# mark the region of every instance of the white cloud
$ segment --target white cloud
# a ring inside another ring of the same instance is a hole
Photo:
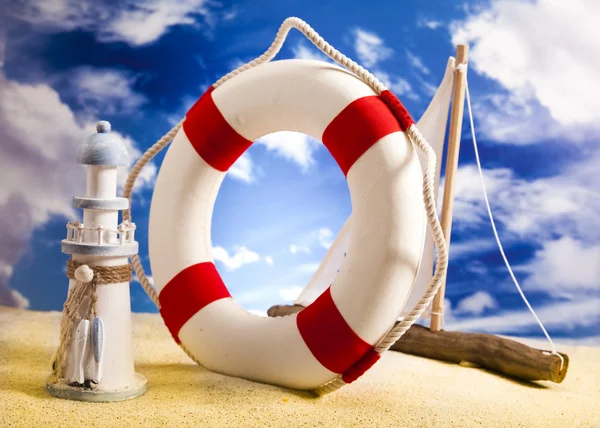
[[[312,60],[332,62],[332,61],[328,56],[323,53],[317,48],[311,44],[310,45],[304,42],[300,42],[291,49],[295,59],[308,59]]]
[[[489,271],[487,266],[482,262],[478,260],[472,260],[468,262],[467,263],[465,267],[466,271],[472,274],[479,276],[485,276],[487,275]]]
[[[106,41],[125,41],[133,45],[145,45],[157,40],[173,26],[186,25],[197,25],[196,17],[202,15],[207,16],[206,0],[186,0],[174,2],[166,0],[142,0],[131,4],[127,10],[123,8],[121,13],[117,15],[107,23],[107,27],[100,32],[100,39]]]
[[[295,301],[303,290],[303,288],[302,287],[294,286],[295,287],[284,288],[280,289],[279,292],[280,297],[286,302],[291,302]]]
[[[409,82],[405,79],[397,76],[392,76],[388,73],[378,69],[374,69],[372,72],[381,82],[385,86],[392,91],[395,95],[399,96],[403,95],[409,98],[416,99],[420,98],[412,91],[412,87]]]
[[[272,266],[274,265],[274,261],[272,257],[270,256],[265,256],[264,260],[266,264],[270,265],[268,266]]]
[[[313,139],[302,133],[289,131],[281,131],[264,136],[257,140],[256,143],[263,145],[270,151],[274,151],[278,155],[295,163],[300,166],[303,171],[307,171],[310,166],[314,164],[314,159],[313,154],[322,144],[318,141]]]
[[[535,309],[538,316],[546,328],[562,330],[569,329],[575,329],[579,327],[591,327],[600,325],[600,298],[589,298],[575,301],[554,303]],[[447,330],[484,332],[495,333],[520,333],[538,330],[537,322],[528,309],[515,311],[503,311],[491,316],[484,317],[478,316],[466,319],[457,319],[449,320],[446,326]]]
[[[381,81],[381,83],[397,95],[403,95],[408,98],[418,100],[419,98],[412,89],[411,85],[406,79],[389,73],[381,69],[381,62],[389,58],[393,55],[394,51],[385,45],[384,40],[376,34],[358,28],[353,31],[354,43],[354,48],[358,57],[358,63],[369,70],[375,76]]]
[[[448,298],[444,299],[443,316],[444,320],[449,320],[454,318],[454,309],[452,303]]]
[[[232,292],[235,301],[247,308],[252,308],[249,312],[262,316],[267,313],[262,309],[258,310],[254,308],[265,308],[276,303],[281,303],[282,298],[287,302],[293,302],[297,296],[302,291],[302,287],[295,285],[287,285],[283,286],[280,285],[276,286],[265,286],[257,288],[245,289],[240,292]]]
[[[213,21],[206,0],[182,0],[175,2],[167,0],[143,0],[139,1],[125,0],[116,7],[111,2],[84,0],[48,0],[44,1],[25,1],[10,6],[11,15],[47,31],[66,31],[81,30],[94,32],[98,40],[105,42],[124,42],[134,46],[140,46],[149,44],[157,40],[173,27],[183,25],[198,26],[198,18],[203,17],[208,25]]]
[[[0,260],[0,277],[9,277],[12,275],[13,271],[13,266],[8,264],[3,261]]]
[[[268,317],[267,313],[266,312],[262,310],[251,309],[247,311],[255,315],[262,317]]]
[[[278,294],[277,289],[272,288],[260,287],[262,288],[246,289],[238,293],[232,292],[234,299],[241,305],[250,305],[255,307],[260,305],[265,302],[274,302],[278,298]]]
[[[292,162],[300,167],[302,172],[308,172],[315,163],[314,153],[323,145],[320,142],[302,133],[289,131],[282,131],[266,135],[255,141],[255,144],[264,146],[269,152],[273,152],[276,156],[281,157]],[[248,183],[254,183],[260,175],[260,168],[257,168],[250,153],[246,150],[236,161],[231,167],[228,172],[228,176],[234,179]]]
[[[63,77],[70,82],[68,93],[73,96],[82,107],[101,112],[104,116],[134,112],[147,101],[144,96],[136,92],[133,88],[136,78],[128,73],[120,70],[112,69],[100,69],[89,67],[80,67],[68,73]]]
[[[598,292],[600,288],[600,244],[588,245],[565,235],[559,239],[545,242],[540,250],[536,251],[534,258],[519,270],[530,274],[524,283],[524,287],[531,289],[540,289],[548,292],[555,296],[572,298],[575,293],[585,293]]]
[[[229,21],[233,20],[238,16],[239,12],[240,11],[236,8],[238,7],[233,7],[232,9],[223,13],[222,17],[224,21]]]
[[[320,228],[318,232],[318,239],[319,243],[323,248],[328,249],[329,249],[333,242],[335,236],[332,230],[328,228]]]
[[[30,303],[28,299],[24,297],[21,293],[16,290],[11,290],[11,291],[15,304],[13,305],[17,308],[22,309],[27,309],[30,307]]]
[[[4,66],[5,55],[6,49],[6,39],[4,33],[4,31],[0,29],[0,68],[1,70]]]
[[[138,176],[133,188],[133,194],[138,193],[142,188],[152,189],[154,188],[154,184],[156,180],[158,169],[155,163],[150,162],[143,168]],[[129,170],[121,168],[119,172],[119,190],[120,192],[126,181]],[[134,156],[135,160],[143,154],[136,148],[128,148],[129,153]]]
[[[453,221],[459,227],[470,227],[481,224],[487,214],[484,205],[483,193],[477,167],[473,165],[465,165],[459,167],[455,175],[453,211]],[[513,171],[507,168],[499,168],[495,169],[483,169],[486,190],[491,198],[496,204],[496,195],[503,188],[512,184],[513,178]],[[437,206],[439,211],[442,205],[445,178],[442,178],[440,182]]]
[[[453,241],[450,242],[449,254],[452,261],[455,261],[473,257],[475,255],[480,255],[496,250],[498,245],[494,239],[471,239],[459,242]]]
[[[229,175],[236,179],[249,183],[253,182],[255,180],[254,169],[254,165],[251,157],[248,152],[244,152],[236,161],[231,167],[228,171],[228,175]]]
[[[185,95],[180,99],[180,104],[176,110],[165,114],[165,118],[171,126],[175,125],[184,118],[187,113],[196,102],[199,98],[196,93],[195,95]],[[204,92],[203,88],[199,88],[199,92],[203,93]]]
[[[375,66],[380,62],[388,58],[393,54],[393,50],[386,46],[385,46],[384,42],[377,34],[358,28],[353,31],[354,39],[354,47],[361,65],[367,68]]]
[[[312,263],[308,263],[299,265],[296,269],[298,273],[305,274],[309,274],[311,275],[315,273],[320,265],[320,262],[314,262]]]
[[[422,73],[426,75],[430,75],[430,70],[424,65],[421,58],[409,50],[406,50],[407,57],[411,66],[418,70]]]
[[[600,190],[588,187],[597,181],[597,167],[600,163],[600,152],[592,152],[586,159],[564,167],[561,175],[530,180],[520,179],[509,169],[484,170],[488,194],[500,236],[505,248],[517,242],[526,242],[539,248],[531,259],[519,267],[512,263],[515,272],[527,274],[525,278],[518,277],[524,288],[530,290],[542,290],[554,296],[574,298],[583,294],[597,293],[600,289],[600,247],[598,243],[600,236]],[[455,229],[469,232],[480,231],[482,226],[489,223],[476,168],[470,164],[459,168],[457,176],[453,219]],[[476,239],[455,244],[451,242],[450,255],[451,259],[467,256],[472,258],[489,251],[496,251],[496,242],[491,239]]]
[[[434,30],[442,26],[444,24],[440,21],[431,19],[428,19],[422,18],[418,20],[417,25],[419,27],[423,27],[428,28],[432,30]]]
[[[305,246],[298,245],[294,244],[291,244],[289,247],[289,251],[291,254],[295,254],[304,253],[309,254],[311,251],[309,247]]]
[[[229,69],[233,70],[237,69],[242,66],[246,64],[250,60],[244,60],[240,58],[234,58],[229,62],[228,67]]]
[[[597,243],[600,238],[600,194],[597,188],[590,188],[590,183],[597,183],[597,166],[600,162],[600,152],[596,149],[587,152],[588,156],[581,160],[564,166],[559,175],[531,180],[520,179],[509,169],[483,170],[493,211],[503,243],[525,242],[539,247],[532,259],[519,266],[512,266],[525,291],[532,290],[547,292],[551,297],[568,298],[569,302],[554,303],[541,308],[534,308],[546,326],[557,329],[583,327],[599,324],[600,303],[598,296],[600,272],[599,267],[600,247]],[[455,227],[464,230],[476,230],[488,221],[476,168],[470,165],[459,168],[458,174],[454,216]],[[536,329],[535,320],[527,310],[519,311],[501,311],[492,316],[457,321],[448,327],[453,329],[499,333],[520,333]],[[475,240],[476,245],[471,248],[471,257],[495,246],[493,240],[481,241]],[[451,258],[456,256],[456,247],[453,243],[450,252]],[[482,295],[480,304],[487,303]],[[468,243],[464,253],[469,253]],[[523,279],[519,273],[527,275]]]
[[[317,247],[328,249],[330,248],[335,238],[334,232],[330,228],[322,227],[312,231],[301,240],[304,244],[292,244],[288,247],[290,254],[301,254],[299,253],[310,254]],[[297,268],[299,272],[312,274],[318,267],[320,263],[310,263],[308,264],[302,264]]]
[[[438,89],[438,86],[425,80],[422,76],[418,75],[417,74],[416,78],[419,82],[422,92],[432,99],[434,95],[435,95]]]
[[[492,169],[484,169],[485,183],[495,219],[505,227],[501,236],[501,240],[516,238],[533,240],[539,242],[565,235],[588,242],[600,241],[600,230],[597,226],[600,222],[600,191],[589,187],[591,183],[597,182],[598,174],[596,165],[600,164],[600,152],[591,154],[585,160],[565,167],[560,175],[528,181],[517,177],[512,170],[504,168]],[[489,222],[476,166],[466,165],[457,170],[453,219],[457,228],[464,229],[478,228],[481,224]]]
[[[214,260],[220,262],[230,271],[236,270],[247,264],[258,262],[260,258],[259,254],[243,246],[237,246],[233,248],[233,253],[231,256],[225,248],[217,246],[212,248]]]
[[[584,141],[590,134],[589,127],[563,127],[553,120],[548,111],[535,100],[525,100],[512,93],[494,93],[496,94],[473,95],[472,105],[474,115],[477,121],[478,133],[485,138],[501,143],[520,145],[540,143],[552,139],[563,139],[578,142]]]
[[[472,69],[500,83],[507,90],[477,99],[475,111],[485,133],[495,139],[512,143],[532,143],[547,137],[554,138],[561,137],[572,140],[581,140],[594,129],[598,131],[600,120],[600,82],[597,78],[597,71],[600,67],[600,39],[597,35],[597,24],[600,19],[600,11],[591,1],[577,0],[566,2],[559,0],[539,0],[535,2],[520,2],[513,0],[496,0],[486,9],[480,11],[461,22],[451,24],[452,44],[467,43],[471,44],[470,61]]]
[[[62,102],[57,92],[46,84],[25,84],[6,79],[0,72],[0,124],[0,142],[0,167],[4,184],[0,188],[0,229],[4,231],[0,247],[0,265],[4,267],[0,273],[0,303],[11,305],[23,304],[22,300],[13,294],[7,286],[12,270],[7,268],[15,265],[26,250],[30,237],[34,230],[56,215],[74,219],[77,214],[71,207],[72,196],[85,195],[85,169],[75,163],[76,155],[79,146],[87,135],[95,132],[95,124],[84,119],[82,124],[67,105]],[[134,159],[141,154],[131,139],[118,134],[124,142],[130,153],[130,159]],[[152,182],[156,169],[151,167],[143,175],[146,183]],[[124,177],[121,173],[121,184]]]
[[[269,134],[257,139],[254,144],[264,146],[269,152],[273,152],[276,156],[281,157],[292,162],[300,167],[302,172],[308,172],[315,163],[314,153],[323,146],[320,142],[302,133],[289,131],[283,131]],[[247,183],[254,183],[261,174],[261,170],[256,165],[250,153],[247,151],[241,155],[231,167],[228,172],[228,176],[234,179]],[[194,101],[186,98],[185,105],[188,106],[185,111],[187,111]],[[170,120],[174,124],[179,121],[179,114]]]
[[[486,309],[494,309],[498,307],[498,303],[496,301],[488,292],[482,291],[478,291],[471,295],[461,300],[458,304],[455,310],[455,314],[468,314],[479,315],[483,313]]]
[[[385,45],[383,39],[376,34],[359,28],[354,30],[352,34],[353,40],[353,45],[358,57],[358,63],[371,71],[385,86],[397,95],[404,95],[413,99],[418,99],[409,82],[404,78],[387,73],[380,68],[380,62],[389,58],[393,54],[393,50]],[[310,59],[330,62],[334,61],[317,49],[302,42],[296,45],[292,50],[294,57],[301,59]],[[423,65],[419,58],[408,52],[409,59],[414,66],[419,69],[425,74],[429,74],[429,70]]]
[[[23,84],[7,80],[0,76],[0,86],[3,96],[0,100],[0,121],[3,125],[1,131],[3,144],[2,145],[0,160],[5,185],[0,188],[0,203],[5,203],[12,196],[19,195],[31,204],[33,219],[36,224],[41,224],[52,214],[72,215],[71,197],[85,191],[85,174],[83,168],[75,164],[77,149],[87,135],[95,132],[95,124],[89,123],[82,125],[78,123],[69,107],[62,103],[57,93],[45,84]],[[139,153],[132,140],[116,133],[124,142],[133,157]]]

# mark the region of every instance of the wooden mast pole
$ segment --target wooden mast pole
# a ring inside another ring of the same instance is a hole
[[[450,122],[447,154],[443,200],[441,212],[441,225],[448,248],[450,244],[453,208],[454,182],[458,166],[460,144],[464,107],[464,101],[466,85],[465,72],[456,72],[454,78],[451,115]],[[442,327],[444,299],[445,292],[446,280],[445,280],[435,297],[432,304],[432,312],[430,326],[430,331],[435,332],[440,331]],[[456,51],[456,65],[468,63],[468,45],[458,45]]]

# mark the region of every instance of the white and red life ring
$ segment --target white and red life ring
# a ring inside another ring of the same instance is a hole
[[[286,60],[267,63],[248,70],[205,93],[189,112],[166,155],[156,182],[150,213],[149,232],[149,249],[152,271],[161,306],[161,313],[172,335],[204,366],[216,372],[297,389],[313,389],[341,375],[348,384],[380,357],[372,348],[392,327],[409,295],[418,272],[426,226],[421,183],[422,177],[417,155],[405,131],[412,122],[408,114],[399,116],[387,107],[390,102],[400,103],[391,93],[379,96],[356,76],[336,66],[321,62],[304,60]],[[258,137],[281,130],[299,131],[323,142],[347,177],[352,203],[352,234],[347,256],[334,282],[316,301],[298,314],[279,318],[265,318],[249,313],[232,299],[213,262],[211,239],[211,219],[218,190],[229,167]]]

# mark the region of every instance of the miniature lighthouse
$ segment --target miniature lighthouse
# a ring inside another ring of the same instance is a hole
[[[87,166],[86,197],[73,197],[73,207],[83,209],[83,223],[71,220],[67,225],[67,236],[62,242],[62,252],[73,256],[67,263],[67,274],[70,279],[68,296],[64,307],[59,348],[53,363],[54,373],[47,382],[47,390],[56,397],[88,401],[118,401],[142,395],[147,389],[147,380],[135,372],[132,350],[130,292],[131,268],[128,257],[138,253],[138,244],[134,239],[135,224],[128,222],[119,223],[119,211],[129,208],[129,199],[117,197],[117,167],[129,165],[128,153],[122,141],[112,133],[108,121],[97,122],[97,133],[86,138],[77,155],[77,162]]]

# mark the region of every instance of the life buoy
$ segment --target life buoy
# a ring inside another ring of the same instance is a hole
[[[354,75],[334,65],[310,60],[286,60],[259,65],[206,92],[190,110],[165,157],[155,185],[149,219],[149,254],[155,285],[159,294],[160,311],[171,333],[202,365],[216,372],[297,389],[314,389],[341,375],[352,382],[356,365],[375,360],[373,347],[392,327],[409,295],[418,272],[426,226],[423,201],[421,169],[412,143],[405,133],[406,123],[401,123],[381,97]],[[249,313],[232,299],[213,262],[211,238],[211,219],[218,190],[228,169],[253,141],[264,135],[281,130],[299,131],[321,141],[334,157],[348,181],[352,205],[352,232],[348,252],[340,271],[329,288],[307,308],[297,314],[279,318],[265,318]]]

